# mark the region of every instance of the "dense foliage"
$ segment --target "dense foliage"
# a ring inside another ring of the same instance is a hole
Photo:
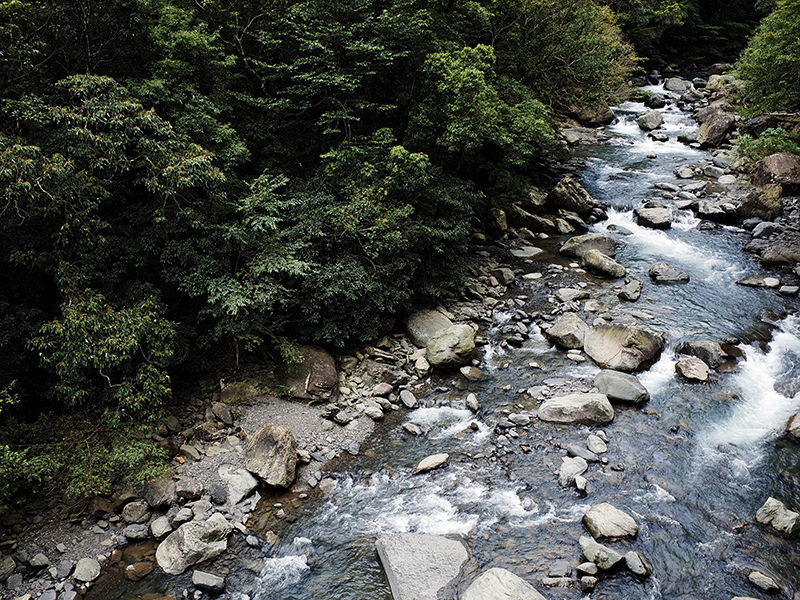
[[[106,490],[109,477],[151,475],[159,457],[141,436],[172,395],[171,377],[209,355],[227,356],[231,367],[246,350],[301,340],[338,345],[375,337],[414,302],[433,299],[459,281],[470,228],[499,199],[513,198],[540,176],[555,142],[554,113],[596,106],[618,91],[635,60],[609,9],[594,0],[30,0],[0,1],[0,277],[0,386],[3,390],[0,501],[21,482],[63,475],[73,495]]]

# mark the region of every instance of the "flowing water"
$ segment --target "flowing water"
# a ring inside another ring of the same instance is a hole
[[[466,383],[446,378],[440,391],[423,399],[423,407],[401,415],[372,442],[372,450],[348,462],[317,501],[312,499],[294,513],[296,520],[271,523],[281,542],[265,548],[248,596],[254,600],[305,600],[313,598],[377,600],[391,597],[373,547],[380,534],[407,532],[459,535],[469,547],[473,572],[496,566],[508,568],[534,584],[549,598],[580,598],[577,588],[544,589],[539,582],[556,559],[582,563],[577,540],[584,532],[580,517],[593,504],[609,502],[633,515],[640,526],[637,540],[617,544],[619,549],[638,549],[652,564],[653,576],[640,581],[623,572],[603,577],[590,598],[628,598],[729,600],[734,596],[764,596],[747,581],[747,573],[755,567],[779,580],[788,597],[800,589],[800,552],[796,541],[783,539],[756,525],[745,525],[770,495],[795,506],[800,483],[800,450],[780,436],[787,417],[800,410],[800,320],[793,312],[798,302],[767,290],[742,287],[734,282],[745,275],[765,273],[740,251],[747,238],[732,227],[700,232],[692,212],[675,209],[676,222],[669,231],[657,231],[636,226],[631,211],[644,199],[661,198],[654,182],[679,183],[671,173],[675,166],[707,158],[708,154],[673,141],[661,143],[648,140],[632,118],[644,106],[628,102],[618,108],[618,120],[607,129],[615,136],[611,142],[581,151],[584,186],[610,208],[608,221],[596,225],[596,232],[615,224],[629,229],[616,259],[644,281],[642,300],[621,309],[645,311],[653,316],[652,327],[667,333],[669,343],[660,361],[639,377],[652,396],[645,410],[618,406],[614,423],[602,428],[609,440],[608,465],[592,464],[587,474],[590,490],[586,498],[556,483],[563,442],[581,442],[598,429],[582,426],[556,427],[535,421],[516,438],[497,435],[495,427],[507,411],[534,410],[537,404],[519,392],[535,384],[557,385],[565,380],[588,391],[598,368],[591,363],[573,364],[537,334],[521,348],[484,347],[484,367],[492,376],[487,382]],[[674,344],[687,339],[720,339],[737,336],[746,357],[735,372],[714,374],[708,384],[689,384],[676,378]],[[691,272],[690,284],[675,286],[652,286],[646,275],[649,265],[660,259]],[[410,473],[416,461],[440,451],[452,455],[449,467],[414,477]],[[666,108],[664,130],[671,138],[697,125],[675,108]],[[496,311],[488,336],[496,341],[498,328],[515,316],[510,303]],[[612,313],[620,302],[606,282],[594,294]],[[471,390],[479,397],[483,409],[474,416],[459,401]],[[411,420],[426,432],[420,437],[409,436],[400,426]],[[516,292],[534,297],[543,290],[532,281]],[[546,366],[536,375],[526,365],[533,359]],[[755,341],[766,328],[773,329],[769,343]]]

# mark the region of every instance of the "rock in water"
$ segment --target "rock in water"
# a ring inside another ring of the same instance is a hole
[[[613,278],[620,278],[626,276],[626,271],[625,267],[596,249],[589,249],[583,254],[582,261],[583,266],[596,273]]]
[[[478,577],[465,591],[460,600],[492,600],[496,599],[521,600],[547,600],[533,586],[509,571],[499,568],[491,568]]]
[[[663,124],[663,118],[660,112],[656,110],[650,110],[637,117],[636,121],[640,128],[645,131],[651,131],[656,129]]]
[[[588,463],[584,458],[578,457],[562,457],[562,464],[559,471],[559,477],[558,481],[561,486],[566,487],[575,482],[576,478],[586,472],[588,468]]]
[[[616,256],[616,241],[611,235],[599,233],[581,235],[575,236],[566,241],[561,247],[559,251],[562,254],[578,258],[582,258],[586,251],[590,249],[594,249],[598,250],[605,255],[612,258]]]
[[[795,413],[797,414],[792,415],[787,422],[785,429],[786,433],[792,438],[796,440],[800,441],[800,413]]]
[[[602,570],[607,570],[612,568],[624,560],[624,556],[614,550],[595,541],[592,537],[586,536],[580,536],[579,543],[582,551],[586,559],[594,563]]]
[[[541,420],[549,422],[583,424],[589,425],[594,424],[608,424],[614,419],[614,410],[604,394],[589,393],[581,394],[580,393],[547,399],[538,410],[538,416]]]
[[[625,278],[625,287],[617,294],[621,299],[631,301],[637,301],[641,297],[642,287],[642,281],[637,277],[632,275]]]
[[[584,524],[595,539],[609,539],[627,537],[635,537],[638,532],[638,526],[635,521],[630,515],[608,503],[602,503],[594,506],[585,513],[583,519]]]
[[[553,326],[548,329],[546,333],[547,337],[560,346],[570,349],[579,349],[583,347],[585,336],[590,327],[575,313],[565,313]]]
[[[436,600],[438,592],[458,575],[462,565],[469,557],[463,543],[435,535],[406,533],[381,536],[376,542],[377,552],[385,571],[394,600]]]
[[[639,225],[645,227],[657,229],[667,229],[671,228],[672,222],[672,215],[670,210],[666,208],[636,208],[634,211]]]
[[[757,512],[755,517],[757,522],[769,526],[778,531],[787,535],[792,535],[800,531],[800,514],[790,510],[781,502],[773,497],[769,497],[765,503]]]
[[[567,176],[562,179],[546,197],[545,203],[554,209],[562,209],[584,215],[591,213],[593,209],[600,207],[600,203],[589,194],[580,184],[570,177]]]
[[[661,354],[664,344],[664,337],[633,325],[615,324],[593,326],[587,331],[584,341],[584,352],[588,355],[602,368],[628,372],[640,371],[648,368],[657,361]]]
[[[415,467],[412,472],[413,475],[427,472],[445,465],[449,462],[449,455],[445,453],[425,457]]]
[[[471,355],[475,348],[475,331],[467,324],[456,324],[437,332],[429,341],[426,348],[426,357],[431,366],[442,368],[456,367],[464,365],[470,361]]]
[[[710,367],[716,369],[722,365],[726,360],[736,358],[742,358],[743,354],[741,350],[734,346],[725,345],[709,340],[701,340],[699,341],[690,341],[681,343],[675,350],[680,354],[684,354],[696,357],[700,359]]]
[[[695,357],[687,357],[679,360],[675,365],[676,372],[683,378],[692,382],[703,382],[708,380],[709,372],[709,368],[707,364],[700,359]]]
[[[663,261],[655,263],[651,266],[648,273],[655,283],[676,284],[686,283],[691,279],[687,272],[672,266]]]
[[[286,426],[269,423],[262,426],[249,438],[245,451],[245,467],[270,485],[281,487],[288,487],[294,481],[297,458],[297,449],[294,436]]]
[[[182,525],[165,539],[158,547],[156,553],[156,560],[158,564],[167,574],[178,575],[184,572],[188,567],[217,556],[227,549],[227,538],[232,530],[232,526],[220,513],[214,513],[207,521],[192,521]]]
[[[431,338],[440,331],[453,325],[452,321],[440,311],[425,309],[413,313],[406,319],[406,332],[413,343],[419,347],[424,348],[427,346]]]
[[[594,384],[602,394],[604,394],[611,400],[640,404],[648,401],[650,397],[647,390],[634,375],[612,370],[606,369],[599,372],[595,377]]]

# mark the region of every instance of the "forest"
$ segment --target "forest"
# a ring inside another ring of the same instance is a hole
[[[389,332],[396,317],[459,286],[471,232],[483,229],[490,210],[527,197],[530,186],[550,183],[552,161],[564,155],[557,127],[568,119],[588,121],[626,93],[631,76],[671,66],[688,70],[742,57],[737,68],[750,83],[742,92],[743,111],[800,110],[800,1],[586,0],[14,0],[0,2],[0,321],[0,501],[28,485],[58,480],[71,498],[108,491],[116,478],[144,478],[164,467],[162,454],[144,437],[181,386],[219,368],[234,372],[254,352],[291,359],[296,344],[309,342],[339,349]],[[777,138],[796,149],[789,134]]]

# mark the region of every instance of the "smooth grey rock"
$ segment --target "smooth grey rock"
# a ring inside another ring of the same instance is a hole
[[[48,566],[50,562],[47,556],[42,553],[38,553],[32,557],[29,561],[30,566],[37,568]]]
[[[575,236],[566,241],[558,251],[562,254],[578,258],[582,258],[586,251],[593,249],[598,250],[605,255],[612,258],[616,256],[616,240],[610,234],[595,233]]]
[[[198,570],[194,570],[192,576],[192,583],[199,588],[208,590],[214,592],[222,592],[225,588],[225,578],[213,574]]]
[[[663,85],[664,89],[668,91],[674,92],[678,94],[682,94],[687,91],[691,89],[692,85],[689,81],[679,77],[671,77],[666,79]]]
[[[690,280],[690,276],[687,272],[672,266],[667,263],[662,261],[656,263],[651,266],[648,272],[649,276],[653,279],[655,283],[674,284],[686,283]]]
[[[177,496],[175,484],[171,474],[148,482],[144,487],[142,497],[150,507],[155,508],[173,505],[177,500]]]
[[[412,472],[413,475],[427,472],[443,466],[447,464],[449,460],[449,455],[445,453],[438,454],[429,456],[421,460],[415,467]]]
[[[431,366],[441,368],[458,367],[468,363],[475,348],[475,331],[467,324],[456,324],[439,331],[431,337],[426,347],[426,357]]]
[[[770,496],[765,503],[756,513],[756,521],[764,525],[767,525],[784,534],[792,535],[800,531],[800,514],[790,510],[780,501]]]
[[[582,258],[582,263],[584,267],[596,273],[612,278],[620,278],[625,276],[627,271],[625,267],[596,249],[589,249],[584,254]]]
[[[16,567],[16,563],[11,556],[6,556],[0,563],[0,582],[5,581],[13,574]]]
[[[583,523],[595,539],[610,539],[626,537],[635,537],[638,532],[638,526],[635,521],[630,515],[608,503],[601,503],[590,508],[583,516]]]
[[[700,359],[695,357],[688,357],[679,359],[675,365],[675,370],[682,378],[692,382],[703,382],[708,380],[709,374],[709,368],[707,364]]]
[[[173,531],[167,516],[163,515],[151,521],[150,527],[152,535],[157,539],[161,539]]]
[[[626,277],[624,288],[617,294],[621,299],[631,301],[636,301],[640,299],[642,290],[642,282],[638,277],[630,275]]]
[[[606,442],[603,439],[596,435],[590,434],[587,439],[587,449],[593,453],[597,455],[606,453],[608,450]]]
[[[780,284],[780,278],[775,277],[751,276],[747,276],[736,281],[737,284],[749,287],[777,288]]]
[[[547,330],[546,335],[550,340],[562,347],[566,348],[579,349],[583,347],[586,333],[590,327],[575,313],[568,312],[563,314],[561,318],[551,327]]]
[[[461,600],[547,600],[533,586],[509,571],[499,568],[490,568],[473,581],[461,597]]]
[[[614,410],[606,396],[598,393],[579,393],[547,399],[540,407],[537,414],[540,419],[547,422],[568,423],[592,425],[603,425],[611,422],[614,417]]]
[[[230,406],[226,403],[220,402],[215,402],[211,404],[211,409],[215,417],[220,421],[227,426],[233,425],[234,421],[234,416]]]
[[[405,533],[381,536],[376,542],[376,548],[387,577],[392,595],[394,600],[436,600],[439,591],[459,575],[461,567],[469,557],[463,543],[434,535]]]
[[[179,450],[179,454],[183,457],[188,458],[192,460],[197,461],[201,460],[202,456],[195,446],[190,444],[182,444]]]
[[[453,325],[453,323],[448,317],[438,310],[430,310],[426,309],[412,313],[406,320],[406,331],[411,341],[418,347],[425,348],[428,344],[430,340],[436,333]]]
[[[152,514],[147,503],[143,501],[133,501],[125,505],[121,514],[122,518],[126,523],[133,524],[139,524],[147,522]]]
[[[545,197],[545,204],[556,210],[560,209],[576,213],[579,215],[588,215],[595,209],[600,208],[600,203],[589,194],[579,183],[568,175],[560,180],[549,194]]]
[[[122,533],[128,540],[143,540],[148,538],[150,534],[149,527],[143,523],[135,523],[129,525],[124,528]]]
[[[648,368],[657,361],[661,354],[665,342],[663,336],[634,325],[617,324],[595,325],[587,331],[584,341],[584,352],[588,355],[602,368],[628,372],[640,371]]]
[[[184,572],[188,567],[217,556],[227,550],[227,538],[234,527],[219,513],[215,513],[205,521],[193,521],[182,525],[168,536],[158,547],[156,553],[156,560],[159,566],[167,573],[171,575],[178,575]]]
[[[555,294],[556,299],[561,302],[570,302],[583,299],[586,299],[590,297],[589,290],[569,288],[559,288]]]
[[[569,456],[582,458],[588,462],[598,462],[599,458],[597,455],[586,447],[580,444],[568,444],[565,449],[566,449]]]
[[[99,577],[101,569],[98,561],[93,558],[81,558],[78,562],[73,573],[73,578],[79,581],[87,583],[93,581]]]
[[[599,543],[589,536],[580,536],[579,543],[582,551],[586,559],[594,563],[602,570],[607,570],[614,567],[624,560],[624,556],[610,548]]]
[[[780,590],[780,586],[773,579],[760,571],[754,570],[749,573],[748,578],[750,582],[761,589],[766,592],[776,592]]]
[[[523,247],[511,249],[509,252],[511,255],[517,258],[524,259],[533,258],[543,253],[545,251],[535,246],[528,245],[524,245]]]
[[[245,450],[245,468],[270,485],[280,487],[289,487],[294,480],[297,458],[297,448],[294,436],[290,430],[285,426],[273,423],[267,423],[259,428],[248,440]]]
[[[227,490],[227,502],[234,505],[248,497],[258,484],[257,480],[246,469],[236,468],[231,465],[221,465],[218,470],[218,474]]]
[[[656,110],[650,110],[637,117],[636,121],[641,130],[648,131],[655,130],[663,124],[663,118],[660,112]]]
[[[657,229],[667,229],[671,228],[672,222],[672,214],[670,210],[666,208],[635,208],[634,213],[640,226]]]
[[[651,569],[641,554],[635,551],[630,551],[625,554],[625,561],[627,569],[633,574],[639,577],[648,577],[651,573]]]
[[[784,227],[778,223],[763,221],[753,228],[752,232],[753,238],[767,238],[774,234],[781,233],[784,229]]]
[[[56,575],[58,579],[63,579],[69,576],[75,566],[73,562],[65,559],[58,562],[57,567],[57,571]]]
[[[650,397],[648,392],[635,375],[618,371],[607,369],[603,369],[595,376],[594,385],[601,393],[606,395],[611,400],[640,404],[648,401]]]
[[[586,460],[580,457],[562,457],[562,464],[559,470],[558,483],[565,488],[575,482],[577,476],[582,475],[588,468],[588,464]]]
[[[185,477],[181,477],[175,483],[177,496],[185,500],[195,500],[201,497],[204,488],[202,482],[197,479]]]
[[[407,390],[402,390],[399,397],[401,401],[406,407],[410,409],[414,408],[417,404],[417,399],[411,391]]]

